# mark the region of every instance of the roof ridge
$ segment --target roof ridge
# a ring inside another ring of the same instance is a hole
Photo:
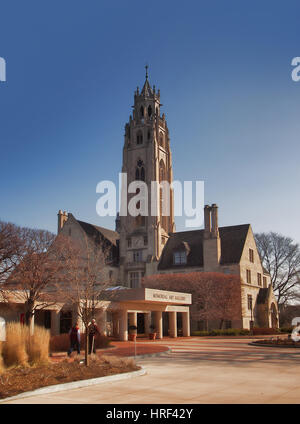
[[[219,231],[221,229],[231,228],[246,227],[248,226],[248,227],[252,224],[240,224],[236,225],[224,226],[219,227]],[[181,231],[170,233],[171,235],[178,234],[183,234],[195,232],[199,232],[204,231],[204,228],[200,229],[184,231]]]

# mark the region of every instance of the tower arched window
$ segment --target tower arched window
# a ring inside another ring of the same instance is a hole
[[[160,220],[162,228],[164,228],[167,232],[167,227],[168,217],[163,215],[163,191],[161,186],[160,188]],[[164,162],[161,159],[159,166],[159,182],[166,181],[166,171]]]
[[[139,145],[143,143],[143,135],[141,131],[138,131],[137,136],[137,144]]]
[[[148,142],[150,139],[151,135],[150,131],[148,131],[147,136]]]
[[[151,117],[152,113],[152,109],[151,105],[149,105],[148,110],[148,116]]]
[[[143,162],[140,158],[137,162],[137,165],[135,175],[135,179],[138,180],[145,181],[145,170]]]
[[[141,106],[140,111],[140,117],[143,118],[144,116],[144,110],[143,106]]]
[[[159,142],[160,146],[164,148],[164,136],[161,132],[159,135]]]

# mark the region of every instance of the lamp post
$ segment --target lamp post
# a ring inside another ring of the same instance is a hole
[[[253,308],[252,301],[252,297],[251,295],[250,302],[251,317],[250,324],[250,332],[252,336],[253,334],[253,329],[254,325],[253,316]]]

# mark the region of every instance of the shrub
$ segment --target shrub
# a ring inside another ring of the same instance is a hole
[[[194,331],[190,334],[193,336],[201,336],[199,337],[203,336],[201,337],[209,336],[209,331],[207,331],[201,330],[203,331],[196,330],[198,331]]]
[[[19,323],[8,323],[6,326],[6,340],[3,344],[3,348],[2,352],[3,359],[6,366],[19,365],[26,365],[28,360],[28,356],[26,350],[26,334],[27,328]]]
[[[28,355],[28,359],[31,364],[36,364],[47,363],[49,360],[49,352],[50,334],[49,330],[39,326],[35,326],[34,331],[34,335],[30,335],[29,329],[27,329],[26,336],[26,350]]]
[[[68,333],[63,333],[65,334],[56,335],[51,337],[50,342],[50,351],[53,352],[67,352],[70,347],[70,339]],[[110,343],[110,341],[107,336],[101,335],[97,335],[95,338],[95,347],[99,349],[108,347]],[[81,349],[84,349],[85,345],[85,333],[82,333],[80,343]]]
[[[269,335],[278,334],[280,332],[279,329],[275,328],[258,328],[254,327],[253,330],[253,335]]]
[[[251,332],[250,331],[246,329],[222,329],[224,330],[216,329],[212,329],[214,330],[206,331],[196,331],[192,332],[192,335],[195,336],[203,336],[201,337],[210,336],[230,336],[247,335]]]
[[[283,327],[279,329],[281,333],[292,333],[293,329],[293,327]]]
[[[241,329],[240,331],[240,335],[249,335],[250,334],[250,330],[246,329]]]
[[[28,361],[32,365],[48,362],[50,336],[49,331],[41,327],[37,326],[34,327],[34,335],[30,335],[30,328],[19,323],[8,323],[6,327],[6,340],[3,344],[3,358],[5,366],[16,366],[21,365],[23,366],[28,365]]]
[[[50,352],[67,352],[70,347],[70,339],[68,334],[64,333],[63,334],[55,335],[56,336],[51,336],[50,341]]]

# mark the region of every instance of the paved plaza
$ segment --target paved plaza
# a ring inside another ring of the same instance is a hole
[[[172,353],[166,353],[159,357],[139,359],[138,363],[147,369],[146,375],[123,381],[100,384],[84,388],[65,391],[46,395],[46,394],[8,402],[6,403],[65,403],[78,404],[97,403],[101,404],[136,403],[152,403],[156,404],[175,403],[262,403],[266,404],[291,403],[300,403],[300,349],[267,348],[247,345],[251,339],[238,339],[204,338],[191,337],[191,338],[165,339],[153,343],[170,346]]]

